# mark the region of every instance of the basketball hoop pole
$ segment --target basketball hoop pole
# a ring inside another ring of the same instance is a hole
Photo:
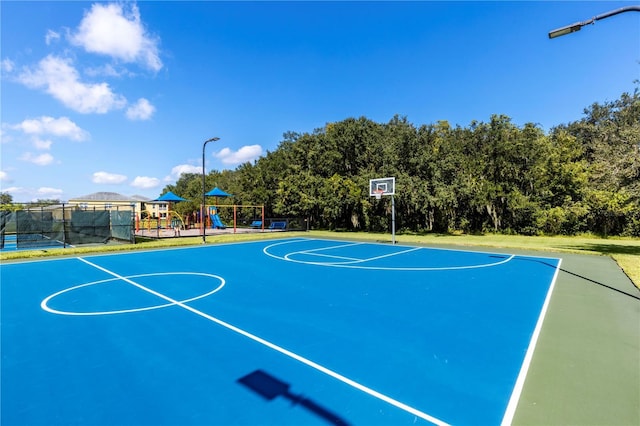
[[[370,196],[375,196],[376,200],[381,200],[383,195],[391,195],[392,213],[392,244],[395,245],[396,244],[395,233],[395,201],[394,197],[395,191],[395,177],[388,177],[384,178],[370,179],[369,182],[369,192]]]
[[[202,203],[200,211],[200,217],[202,237],[202,243],[205,244],[206,242],[205,215],[206,203],[205,171],[205,148],[208,142],[214,142],[219,140],[219,137],[214,137],[207,140],[203,143],[202,152]]]
[[[391,195],[392,207],[392,245],[394,245],[396,244],[395,237],[395,206],[394,195]]]

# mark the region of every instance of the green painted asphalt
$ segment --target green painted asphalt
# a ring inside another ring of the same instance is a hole
[[[607,256],[558,254],[548,254],[563,259],[553,294],[513,421],[513,425],[640,425],[640,292],[612,259]]]

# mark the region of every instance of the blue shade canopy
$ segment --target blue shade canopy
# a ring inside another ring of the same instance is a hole
[[[231,197],[232,195],[233,194],[229,194],[217,187],[215,187],[215,188],[205,194],[206,196],[223,197]]]
[[[170,191],[169,191],[160,197],[153,201],[177,202],[184,201],[186,201],[187,200],[177,195]]]

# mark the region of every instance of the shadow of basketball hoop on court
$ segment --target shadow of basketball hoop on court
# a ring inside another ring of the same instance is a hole
[[[337,415],[316,403],[312,400],[301,395],[294,394],[289,391],[290,385],[280,380],[261,370],[257,370],[237,380],[240,383],[255,392],[268,401],[270,401],[280,396],[290,400],[293,405],[299,405],[321,418],[334,425],[345,426],[349,424]]]

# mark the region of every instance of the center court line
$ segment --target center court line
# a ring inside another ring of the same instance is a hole
[[[265,346],[302,363],[367,394],[390,404],[415,416],[440,426],[450,426],[445,422],[372,389],[299,355],[239,328],[178,301],[144,286],[116,273],[80,257],[76,258],[88,265],[93,267],[122,280],[140,289],[163,299],[173,304],[237,333]]]

